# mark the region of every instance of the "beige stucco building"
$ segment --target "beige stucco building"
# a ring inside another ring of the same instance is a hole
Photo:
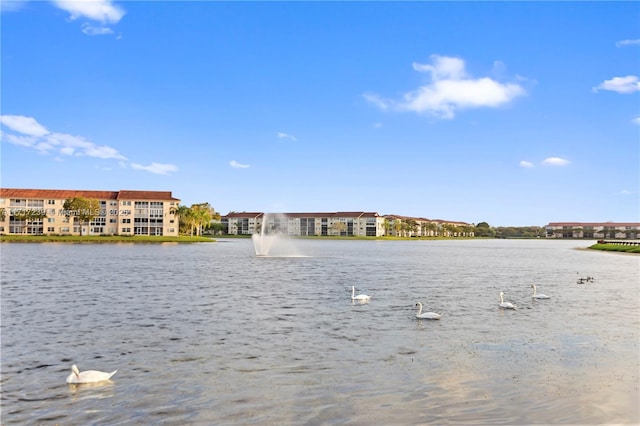
[[[109,191],[0,188],[0,234],[89,235],[129,235],[178,236],[178,220],[174,213],[180,201],[167,191],[143,191],[131,190]],[[89,223],[80,223],[74,217],[76,213],[65,211],[63,206],[66,200],[77,197],[99,200],[99,211]]]
[[[270,213],[266,214],[262,212],[234,212],[222,217],[221,221],[227,233],[234,235],[249,235],[264,232],[268,233],[277,232],[292,236],[371,236],[375,237],[384,236],[420,237],[433,236],[473,236],[473,226],[463,222],[457,222],[393,215],[381,216],[375,212],[336,212],[314,213]]]

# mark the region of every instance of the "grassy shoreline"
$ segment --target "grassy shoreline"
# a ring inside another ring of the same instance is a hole
[[[67,243],[190,243],[215,242],[213,238],[194,236],[195,237],[183,236],[176,237],[166,236],[99,236],[89,235],[85,236],[63,235],[56,236],[46,235],[0,235],[0,243],[8,242],[33,243],[58,243],[62,242]]]
[[[598,244],[598,243],[588,247],[590,249],[603,251],[618,252],[636,254],[640,254],[640,246],[636,246],[619,244],[612,243],[604,244]]]

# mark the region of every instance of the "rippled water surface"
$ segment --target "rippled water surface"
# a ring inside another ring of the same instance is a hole
[[[590,242],[560,241],[334,241],[294,240],[296,256],[255,257],[251,241],[234,239],[205,244],[30,244],[8,243],[1,244],[1,424],[424,424],[639,423],[639,379],[640,257],[583,250]],[[74,362],[80,369],[119,370],[111,382],[98,385],[69,385],[64,382]],[[440,321],[415,320],[416,301],[443,315]],[[351,304],[351,286],[372,297],[369,304]],[[500,290],[519,308],[504,312],[498,307]],[[531,300],[531,283],[552,299]],[[575,282],[579,276],[594,276],[596,281],[581,286]]]

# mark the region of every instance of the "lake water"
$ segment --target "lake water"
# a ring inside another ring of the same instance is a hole
[[[206,424],[314,425],[321,424],[566,424],[639,423],[640,257],[577,249],[592,244],[588,241],[475,240],[452,241],[293,241],[297,256],[257,257],[248,238],[200,244],[37,244],[5,243],[1,245],[1,424]],[[112,381],[98,385],[69,385],[64,382],[74,362],[82,370],[118,370]],[[443,315],[440,321],[416,320],[416,302]],[[351,286],[372,297],[369,304],[352,304]],[[498,307],[500,290],[519,309],[505,312]],[[532,283],[551,300],[531,300]],[[579,276],[594,276],[594,282],[577,285]]]

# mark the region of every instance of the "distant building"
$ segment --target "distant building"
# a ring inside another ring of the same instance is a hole
[[[640,223],[596,222],[553,222],[546,225],[546,238],[573,238],[596,239],[640,239]]]
[[[292,236],[403,236],[410,237],[433,236],[473,236],[473,225],[462,222],[452,222],[394,215],[382,216],[375,212],[284,213],[242,212],[233,212],[221,217],[224,232],[233,235],[250,235],[263,232],[268,233],[277,232]]]
[[[0,234],[63,235],[129,235],[178,236],[178,222],[175,212],[180,201],[167,191],[144,191],[132,190],[110,191],[29,189],[16,189],[0,188]],[[65,200],[80,197],[98,200],[100,207],[94,219],[87,223],[80,223],[74,219],[74,212],[66,212],[63,207]]]

